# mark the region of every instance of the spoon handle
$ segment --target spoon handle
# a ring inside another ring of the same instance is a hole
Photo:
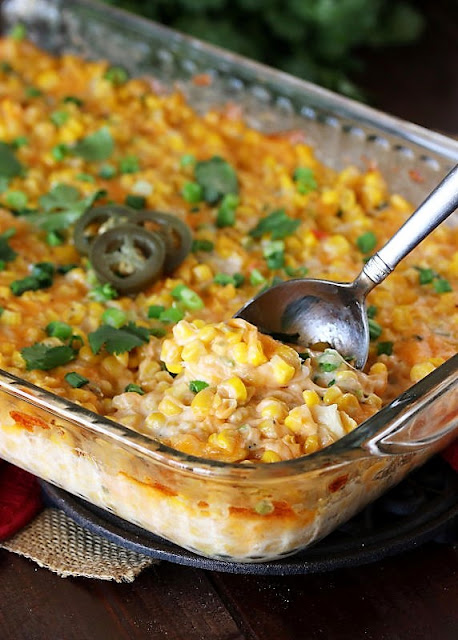
[[[365,294],[387,277],[400,261],[442,222],[458,208],[458,164],[450,172],[394,235],[375,255],[370,258],[364,267],[358,279],[360,285],[364,284]]]

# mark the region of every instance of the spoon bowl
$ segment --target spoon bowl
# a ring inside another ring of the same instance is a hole
[[[365,302],[367,294],[378,284],[384,280],[400,261],[458,207],[458,164],[452,170],[385,245],[375,255],[370,258],[356,279],[351,284],[315,279],[295,279],[273,286],[251,300],[240,309],[235,316],[254,324],[261,332],[287,343],[308,347],[323,343],[334,348],[345,358],[353,361],[354,367],[363,368],[367,360],[369,348],[369,330]]]

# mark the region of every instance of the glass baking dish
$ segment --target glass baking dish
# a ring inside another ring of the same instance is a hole
[[[404,477],[408,472],[453,440],[458,430],[458,354],[334,445],[307,457],[269,465],[235,464],[200,459],[181,453],[0,370],[0,456],[79,496],[185,548],[211,558],[242,562],[266,561],[289,555],[314,543]],[[458,142],[381,113],[320,88],[107,6],[83,0],[6,0],[0,8],[2,30],[18,22],[25,23],[29,36],[41,47],[55,53],[72,52],[88,58],[103,58],[127,67],[132,74],[153,76],[165,89],[179,86],[192,106],[199,111],[236,101],[243,108],[244,118],[252,126],[269,132],[296,128],[304,131],[321,161],[335,168],[377,162],[392,190],[417,203],[458,160]],[[211,75],[211,84],[193,83],[193,76],[203,73]],[[422,174],[421,184],[408,179],[412,171]]]

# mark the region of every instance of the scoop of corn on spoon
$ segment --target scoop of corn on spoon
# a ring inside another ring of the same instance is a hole
[[[365,303],[366,295],[390,274],[398,263],[458,207],[458,166],[457,164],[388,242],[367,261],[357,278],[351,284],[315,279],[295,279],[274,286],[252,299],[237,312],[236,316],[256,325],[261,331],[285,342],[309,347],[319,343],[325,343],[334,348],[344,357],[353,361],[356,368],[363,368],[367,360],[369,348],[369,329]]]

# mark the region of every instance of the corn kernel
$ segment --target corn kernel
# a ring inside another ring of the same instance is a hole
[[[213,279],[213,274],[212,270],[209,265],[203,264],[197,264],[192,270],[195,279],[197,283],[207,282]]]
[[[18,326],[22,323],[21,314],[16,311],[12,311],[8,309],[5,309],[1,317],[1,322],[9,326]]]
[[[150,428],[154,430],[159,429],[165,425],[166,419],[163,413],[157,411],[149,414],[145,421],[145,425]]]
[[[325,392],[323,396],[323,402],[327,405],[335,404],[337,401],[339,397],[343,395],[341,390],[337,387],[333,386],[328,389]]]
[[[304,453],[306,454],[310,454],[318,450],[320,445],[319,439],[317,435],[310,435],[305,439],[304,446]]]
[[[205,346],[200,340],[196,340],[188,343],[183,347],[181,355],[182,360],[187,363],[196,363],[201,357],[207,353]]]
[[[193,399],[191,403],[191,407],[196,414],[205,416],[209,412],[212,407],[215,394],[214,390],[209,387],[198,392]]]
[[[184,320],[182,320],[175,325],[173,329],[173,335],[176,340],[179,344],[185,344],[190,341],[194,339],[196,334],[196,330],[194,326],[190,323]]]
[[[249,344],[247,354],[247,360],[248,364],[255,366],[259,366],[267,362],[267,359],[264,353],[262,345],[260,341],[256,339],[256,342]]]
[[[270,463],[282,461],[280,455],[276,452],[272,450],[268,450],[266,449],[263,453],[261,457],[261,461],[265,463]]]
[[[339,413],[341,420],[343,426],[346,433],[348,433],[355,429],[357,426],[357,422],[346,413],[347,412],[340,411]]]
[[[258,410],[260,410],[262,417],[267,418],[272,418],[278,420],[284,420],[284,419],[288,413],[288,409],[287,405],[283,402],[274,398],[267,398],[262,401],[258,406]]]
[[[227,393],[229,397],[235,399],[239,403],[244,403],[247,399],[247,389],[243,381],[239,377],[235,376],[227,380],[222,383],[218,388],[223,390]]]
[[[159,411],[165,415],[168,416],[178,415],[182,412],[182,408],[169,396],[165,396],[161,401],[158,406]]]
[[[296,407],[291,410],[286,418],[285,417],[284,423],[286,427],[294,432],[298,432],[301,428],[303,424],[303,414],[302,407]]]
[[[208,441],[209,445],[215,446],[226,451],[226,452],[231,453],[235,450],[237,443],[237,436],[233,430],[228,429],[224,429],[219,433],[214,433],[209,436]]]
[[[360,411],[360,405],[358,400],[354,394],[349,393],[345,393],[340,396],[337,400],[337,405],[339,409],[348,413],[351,415],[355,415],[356,413]]]
[[[296,372],[295,368],[287,363],[282,358],[277,355],[274,355],[271,360],[271,364],[274,377],[277,383],[281,385],[286,385],[294,376]]]
[[[387,368],[385,364],[380,362],[376,362],[378,363],[373,364],[370,369],[370,374],[386,374],[387,372]]]
[[[309,407],[311,407],[320,403],[320,398],[316,391],[312,390],[304,390],[302,394],[305,404]]]
[[[248,346],[245,342],[241,342],[233,345],[231,349],[232,356],[236,363],[241,364],[248,364]]]
[[[413,382],[417,382],[426,376],[433,371],[434,371],[435,367],[433,363],[429,361],[426,361],[421,363],[416,364],[411,368],[410,373],[410,380]]]
[[[202,342],[207,344],[213,341],[216,337],[217,333],[214,327],[210,326],[203,326],[199,331],[197,335],[197,338]]]

